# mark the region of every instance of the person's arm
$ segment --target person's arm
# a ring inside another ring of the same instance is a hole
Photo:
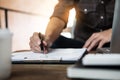
[[[50,23],[49,21],[45,34],[45,40],[48,44],[49,47],[51,44],[52,43],[58,38],[60,34],[66,26],[67,22],[68,22],[68,18],[70,9],[72,9],[74,7],[75,1],[73,0],[59,0],[59,3],[55,6],[54,11],[50,19]]]
[[[45,34],[45,41],[47,41],[49,46],[51,46],[51,45],[58,37],[64,28],[65,24],[65,22],[60,19],[56,17],[52,17],[50,20],[50,22],[48,24]]]
[[[51,45],[58,37],[62,31],[65,27],[67,23],[69,14],[69,11],[72,7],[73,9],[74,4],[74,0],[59,0],[59,2],[55,7],[54,11],[51,17],[50,16],[50,20],[47,26],[47,28],[45,34],[45,35],[40,34],[44,37],[44,40],[42,41],[45,47],[44,46],[44,50],[46,53],[47,49],[45,49],[47,46],[47,48],[51,46]],[[29,44],[32,51],[35,52],[41,52],[40,46],[41,42],[41,38],[40,40],[38,33],[34,32],[36,33],[33,33],[33,35],[30,39],[30,40]]]
[[[98,46],[98,48],[100,48],[106,43],[110,42],[111,40],[112,33],[112,29],[109,29],[107,30],[95,33],[93,33],[89,39],[88,39],[83,47],[86,48],[87,48],[88,52],[89,51],[96,46]]]
[[[56,39],[60,34],[62,30],[63,30],[65,25],[64,21],[63,21],[56,17],[52,17],[49,22],[47,27],[45,35],[41,34],[41,36],[45,37],[44,38],[43,42],[44,46],[49,47],[51,46],[54,40],[56,40]],[[38,32],[34,32],[32,36],[30,38],[30,42],[29,43],[30,47],[33,52],[41,52],[40,46],[41,42],[41,40],[39,36],[39,33]],[[47,49],[44,49],[44,52],[47,53]]]

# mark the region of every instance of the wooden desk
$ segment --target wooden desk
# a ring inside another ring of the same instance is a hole
[[[71,80],[67,78],[66,69],[68,66],[71,66],[69,65],[61,65],[57,64],[59,65],[55,64],[51,65],[53,64],[13,64],[12,66],[12,70],[11,77],[7,80]]]
[[[68,64],[13,64],[12,67],[12,72],[10,78],[7,80],[72,80],[68,78],[67,77],[67,73],[66,71],[67,67],[72,65],[73,64],[66,65]]]

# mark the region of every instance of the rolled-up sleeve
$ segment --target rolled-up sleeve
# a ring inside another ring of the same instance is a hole
[[[59,0],[58,4],[55,6],[54,11],[51,17],[49,18],[56,17],[57,17],[62,20],[66,23],[68,22],[69,10],[73,8],[74,4],[74,0]]]

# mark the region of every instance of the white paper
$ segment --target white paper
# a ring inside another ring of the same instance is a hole
[[[41,53],[34,53],[31,51],[25,52],[21,52],[13,53],[12,56],[12,61],[18,61],[33,60],[78,60],[83,54],[86,50],[86,48],[75,49],[71,48],[66,48],[68,49],[52,49],[48,52],[50,53],[45,54]]]

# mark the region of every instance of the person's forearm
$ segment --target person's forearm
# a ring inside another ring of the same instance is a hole
[[[60,19],[56,17],[52,17],[54,18],[51,18],[50,22],[48,24],[45,34],[45,38],[48,42],[49,43],[53,43],[58,37],[64,28],[65,24],[65,22]]]

